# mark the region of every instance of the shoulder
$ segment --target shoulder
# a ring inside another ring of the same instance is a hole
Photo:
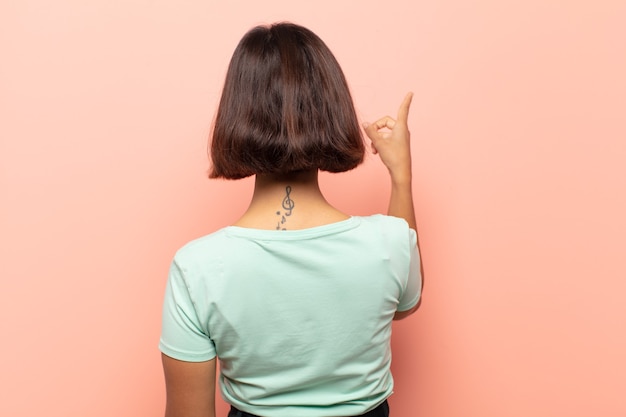
[[[362,218],[362,224],[364,224],[369,234],[374,236],[379,243],[387,248],[393,248],[394,250],[408,253],[409,248],[415,245],[416,237],[416,232],[410,228],[406,220],[396,217],[387,215],[377,214],[378,215],[367,216]]]
[[[225,227],[209,234],[190,241],[177,250],[173,261],[181,268],[185,268],[200,264],[204,264],[212,258],[219,257],[227,248],[229,239]]]
[[[408,223],[404,219],[392,216],[380,214],[368,216],[361,218],[363,223],[372,227],[381,229],[386,230],[391,230],[399,232],[407,232],[409,229]]]

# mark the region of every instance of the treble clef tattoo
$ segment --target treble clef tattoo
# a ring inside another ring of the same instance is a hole
[[[290,198],[291,188],[292,187],[288,186],[286,188],[286,195],[282,203],[282,208],[286,210],[285,215],[286,216],[290,216],[293,209],[295,205],[294,201]]]
[[[291,190],[292,190],[290,186],[286,186],[286,195],[282,202],[282,208],[286,211],[283,213],[277,210],[276,215],[281,217],[280,221],[277,222],[276,230],[287,230],[283,226],[287,220],[286,217],[290,216],[295,205],[294,201],[290,197]]]

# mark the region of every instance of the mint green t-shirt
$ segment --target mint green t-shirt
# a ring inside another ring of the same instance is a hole
[[[189,243],[178,251],[172,263],[165,296],[160,351],[178,360],[197,362],[209,360],[217,356],[220,361],[220,389],[223,399],[242,411],[262,416],[291,417],[352,416],[362,414],[376,407],[392,393],[390,335],[394,312],[409,310],[418,302],[421,290],[421,279],[415,233],[404,220],[384,215],[352,217],[344,221],[308,229],[280,231],[227,227]]]

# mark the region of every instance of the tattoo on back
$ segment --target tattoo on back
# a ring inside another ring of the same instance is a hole
[[[291,186],[286,186],[286,195],[282,202],[282,207],[284,211],[277,211],[275,214],[281,218],[277,222],[276,230],[286,230],[285,224],[288,218],[292,213],[292,211],[295,205],[294,201],[290,197],[291,190]]]

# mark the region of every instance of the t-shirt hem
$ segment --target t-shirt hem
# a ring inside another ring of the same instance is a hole
[[[216,357],[216,354],[213,352],[193,353],[189,352],[183,352],[172,348],[166,345],[162,341],[159,344],[159,350],[164,354],[172,358],[183,361],[190,362],[204,362],[212,359]]]
[[[278,405],[250,405],[224,395],[225,394],[222,390],[222,399],[228,404],[243,412],[255,415],[270,415],[278,417],[291,417],[295,415],[306,417],[314,416],[317,417],[327,417],[350,416],[361,415],[369,412],[375,409],[390,398],[394,392],[392,387],[384,391],[377,400],[366,407],[360,407],[354,402],[332,404],[311,404],[307,405],[301,404],[296,405],[292,404],[287,407]],[[358,402],[364,400],[355,400]]]
[[[407,311],[411,309],[416,306],[418,302],[421,297],[421,294],[418,294],[412,301],[404,305],[400,306],[397,307],[397,311],[400,312]]]

